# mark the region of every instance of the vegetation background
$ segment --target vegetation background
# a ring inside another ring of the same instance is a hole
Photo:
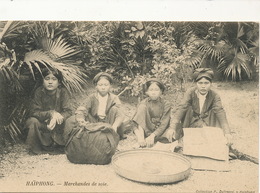
[[[26,133],[22,126],[27,117],[28,107],[34,91],[40,84],[42,68],[54,68],[60,71],[64,77],[64,85],[74,97],[83,93],[93,76],[100,71],[106,71],[112,74],[118,83],[114,91],[117,94],[142,98],[142,84],[150,77],[160,78],[167,86],[169,91],[174,92],[176,97],[182,95],[191,79],[191,74],[194,69],[200,67],[211,67],[215,72],[217,81],[231,81],[235,82],[248,81],[258,81],[259,55],[259,23],[251,22],[145,22],[121,21],[117,22],[111,21],[95,22],[73,21],[0,21],[0,28],[0,137],[0,145],[4,146],[8,143],[24,140]]]
[[[117,191],[182,192],[194,192],[198,190],[235,191],[258,191],[258,165],[248,161],[230,160],[230,172],[191,171],[189,178],[179,183],[159,186],[132,182],[116,175],[111,166],[80,165],[72,164],[66,159],[66,155],[45,155],[33,156],[29,155],[24,144],[27,133],[23,126],[27,117],[28,109],[34,91],[40,84],[42,68],[54,68],[59,70],[65,78],[63,83],[71,93],[74,108],[83,103],[87,95],[93,91],[91,80],[98,71],[106,71],[112,74],[117,81],[113,91],[122,99],[127,117],[131,118],[139,100],[143,98],[142,85],[148,77],[157,77],[163,80],[167,86],[166,99],[172,103],[173,109],[173,115],[185,91],[192,84],[191,77],[192,71],[199,67],[211,67],[216,74],[213,86],[221,96],[222,102],[227,114],[234,140],[234,146],[242,152],[258,158],[259,112],[258,106],[259,42],[259,23],[253,22],[137,22],[131,21],[117,22],[105,21],[101,22],[57,21],[0,21],[0,28],[0,175],[0,183],[1,191],[50,191],[50,187],[36,187],[26,186],[26,181],[43,180],[61,183],[65,180],[96,182],[105,182],[109,185],[102,187],[88,187],[87,191]],[[131,149],[136,140],[131,132],[126,140],[121,140],[118,149],[123,150]],[[53,191],[75,191],[75,187],[55,186]],[[78,191],[86,191],[86,187],[76,187]]]

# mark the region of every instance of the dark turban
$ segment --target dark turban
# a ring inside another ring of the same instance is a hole
[[[195,69],[195,70],[193,74],[193,78],[196,82],[197,81],[204,77],[210,80],[210,81],[212,80],[214,76],[214,71],[213,73],[212,69],[208,68],[199,68]]]

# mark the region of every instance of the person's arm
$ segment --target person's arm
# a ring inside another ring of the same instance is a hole
[[[172,123],[174,124],[179,123],[180,123],[181,119],[182,120],[186,113],[189,107],[191,106],[192,102],[192,92],[194,92],[194,89],[191,89],[187,91],[184,96],[183,100],[182,100],[180,105],[178,106],[175,116],[174,115]]]
[[[75,112],[77,122],[78,121],[85,121],[86,116],[87,117],[89,112],[91,108],[92,95],[90,95],[87,99],[85,105],[79,106]]]
[[[169,127],[166,132],[166,136],[169,142],[172,142],[173,137],[175,139],[179,137],[175,135],[179,133],[180,132],[176,130],[180,129],[180,127],[181,121],[185,115],[189,107],[191,106],[192,102],[192,92],[194,92],[194,89],[191,89],[186,92],[182,101],[180,105],[178,106],[177,111],[174,117],[173,117]]]
[[[118,112],[116,116],[116,118],[112,126],[112,127],[116,132],[117,130],[117,129],[123,122],[124,118],[122,114]]]
[[[71,117],[72,112],[71,105],[71,101],[69,93],[65,90],[63,90],[62,95],[62,101],[61,106],[62,104],[61,110],[62,108],[62,112],[59,113],[63,116],[64,120],[66,120],[70,115]]]
[[[42,93],[39,88],[38,90],[36,90],[34,97],[32,101],[31,110],[31,116],[35,117],[36,118],[40,121],[45,121],[51,119],[52,115],[54,111],[52,110],[47,110],[49,111],[44,110],[44,104],[42,102]]]
[[[219,122],[225,134],[230,134],[230,130],[228,122],[226,117],[226,113],[224,109],[223,108],[221,101],[221,100],[218,94],[216,94],[213,101],[213,105],[212,108],[216,115],[218,120],[219,120]]]
[[[166,102],[164,103],[165,107],[164,105],[164,111],[160,121],[160,125],[159,126],[153,133],[155,136],[159,136],[163,134],[167,128],[168,127],[169,127],[171,116],[171,107],[170,103]]]
[[[124,115],[121,102],[118,96],[115,96],[114,100],[115,108],[117,108],[118,109],[116,113],[116,117],[114,122],[112,126],[112,127],[116,132],[117,130],[117,128],[123,123],[124,119]]]

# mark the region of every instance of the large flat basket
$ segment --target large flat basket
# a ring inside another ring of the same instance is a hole
[[[116,154],[112,157],[112,165],[116,173],[121,176],[131,180],[146,183],[164,184],[168,183],[172,183],[180,181],[188,177],[190,173],[191,168],[191,164],[189,160],[183,156],[179,154],[170,152],[156,150],[146,149],[138,150],[133,150],[123,151]]]

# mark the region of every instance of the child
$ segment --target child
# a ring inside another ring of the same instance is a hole
[[[39,154],[43,153],[43,150],[56,144],[61,145],[65,144],[62,136],[63,134],[64,121],[71,115],[71,109],[69,105],[70,104],[69,100],[70,100],[69,94],[65,88],[60,88],[62,80],[62,76],[60,72],[52,70],[45,69],[42,73],[43,77],[43,84],[35,92],[32,104],[30,113],[31,117],[26,121],[26,126],[29,130],[26,142],[29,146],[31,153],[35,154]]]
[[[121,109],[120,111],[121,102],[118,96],[115,95],[110,92],[111,86],[113,79],[111,75],[105,72],[100,72],[93,78],[93,82],[96,87],[96,92],[92,94],[87,98],[85,107],[80,107],[76,110],[75,115],[68,119],[66,123],[66,127],[68,131],[76,125],[82,126],[86,125],[87,122],[94,123],[100,122],[109,123],[115,131],[119,134],[122,139],[123,137],[122,127],[120,127],[124,119],[124,117]]]
[[[156,141],[162,140],[165,132],[168,127],[169,127],[170,123],[171,106],[167,101],[162,98],[162,95],[165,89],[164,85],[160,80],[154,79],[150,79],[145,83],[146,91],[147,98],[141,101],[133,118],[133,120],[136,124],[136,129],[135,127],[134,132],[137,137],[138,142],[140,147],[152,147]]]
[[[199,68],[195,70],[193,75],[196,86],[187,91],[185,96],[181,104],[178,109],[175,117],[172,122],[172,127],[167,132],[167,137],[170,142],[173,139],[178,139],[182,138],[183,134],[182,129],[176,129],[176,124],[182,123],[183,128],[196,127],[200,127],[207,126],[216,127],[220,126],[222,128],[226,138],[227,138],[228,143],[231,143],[231,136],[229,126],[227,121],[226,114],[222,106],[220,97],[215,91],[211,90],[213,75],[213,71],[209,68]]]

